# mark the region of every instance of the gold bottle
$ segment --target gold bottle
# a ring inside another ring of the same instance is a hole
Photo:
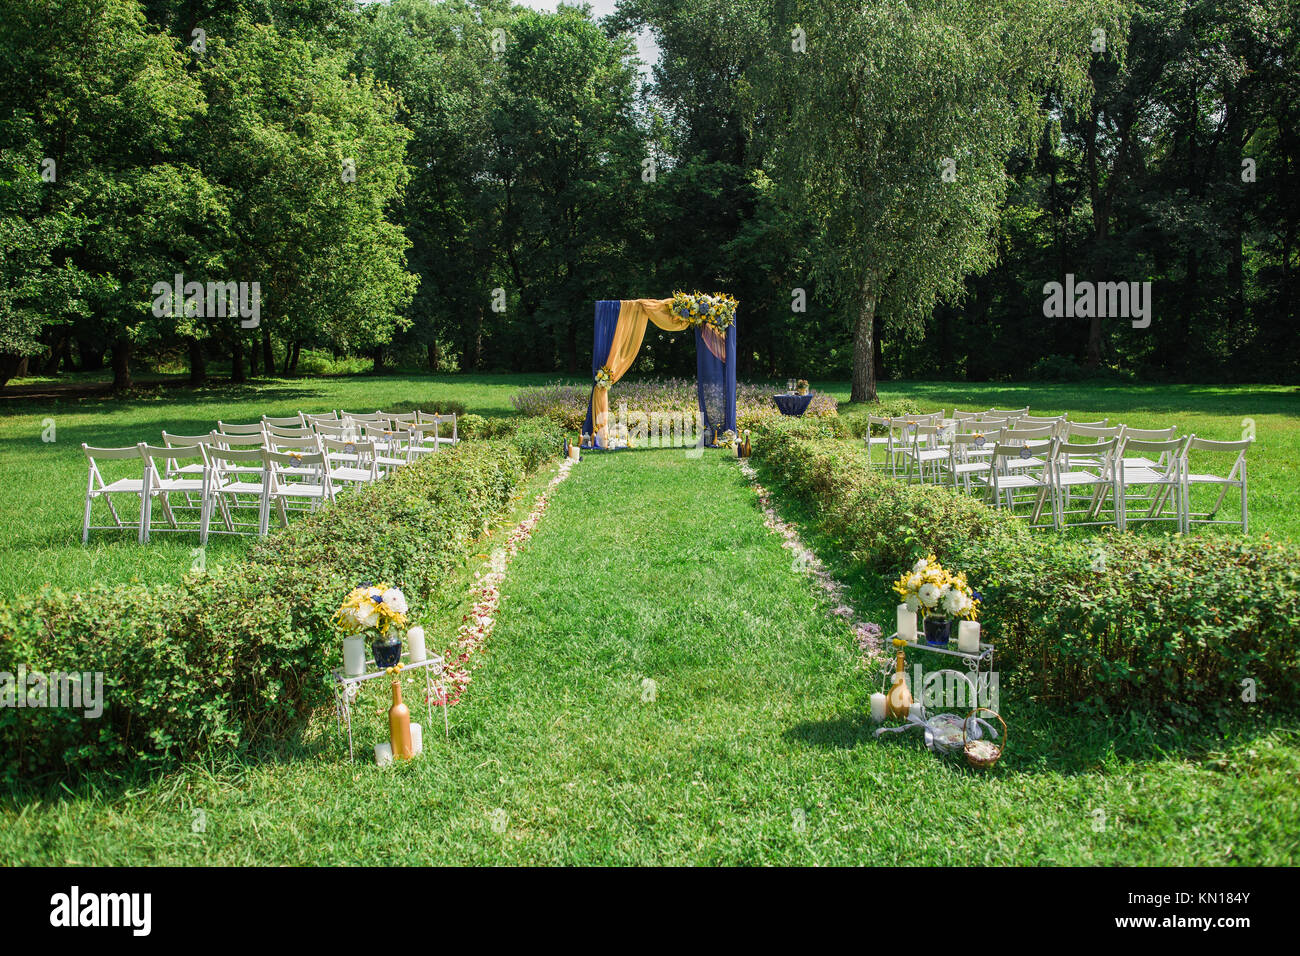
[[[886,700],[886,717],[906,719],[913,704],[913,699],[906,685],[905,678],[905,652],[900,648],[896,658],[896,671],[893,677],[893,681]]]
[[[392,683],[393,703],[389,711],[390,741],[394,758],[410,760],[414,756],[411,730],[409,708],[403,703],[400,681],[395,679]]]

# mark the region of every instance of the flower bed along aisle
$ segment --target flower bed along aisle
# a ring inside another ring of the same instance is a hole
[[[832,615],[844,621],[850,628],[864,662],[869,665],[887,661],[880,625],[860,619],[856,611],[844,599],[846,588],[827,571],[823,563],[802,541],[795,526],[779,517],[772,506],[770,493],[757,479],[757,472],[747,460],[741,459],[739,465],[741,472],[755,487],[766,527],[784,538],[782,545],[794,554],[793,566],[810,576],[817,592],[829,602]]]
[[[431,703],[435,706],[452,706],[458,703],[472,679],[472,672],[478,665],[478,657],[486,648],[486,644],[494,629],[500,602],[500,589],[510,562],[530,538],[549,506],[551,495],[556,487],[567,479],[575,461],[565,458],[543,492],[538,494],[529,513],[510,532],[504,545],[492,553],[484,571],[476,573],[474,591],[477,600],[458,628],[456,643],[443,654],[447,664],[446,671]]]

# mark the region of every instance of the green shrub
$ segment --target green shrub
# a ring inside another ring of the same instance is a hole
[[[761,430],[754,438],[754,458],[772,473],[777,487],[807,504],[832,546],[849,559],[850,571],[870,576],[882,595],[888,595],[890,582],[919,556],[932,552],[952,570],[962,570],[983,594],[985,632],[998,645],[999,661],[1042,698],[1104,713],[1137,706],[1189,721],[1242,708],[1243,680],[1251,680],[1261,703],[1294,707],[1300,699],[1300,654],[1292,637],[1300,628],[1300,548],[1289,544],[1220,537],[1155,536],[1109,533],[1088,541],[1028,530],[1022,521],[948,488],[904,484],[868,467],[862,446],[809,435],[807,425],[779,425]]]
[[[72,595],[55,590],[0,603],[0,673],[102,672],[105,712],[96,720],[69,709],[0,707],[0,775],[13,779],[43,772],[111,769],[130,763],[148,766],[205,751],[288,734],[329,697],[326,675],[342,654],[330,617],[345,594],[360,580],[389,580],[401,585],[417,607],[439,597],[492,517],[507,506],[525,472],[558,455],[561,438],[550,423],[534,423],[502,441],[464,443],[422,460],[276,532],[256,544],[248,560],[190,577],[175,587],[121,586]]]

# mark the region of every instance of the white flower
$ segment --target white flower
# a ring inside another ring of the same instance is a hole
[[[408,610],[407,601],[402,591],[396,588],[391,588],[383,593],[383,603],[395,612],[399,614],[406,614]]]
[[[379,617],[377,609],[373,602],[368,600],[362,602],[361,606],[353,611],[354,616],[359,626],[364,629],[376,627],[379,621]]]
[[[940,596],[940,592],[938,587],[932,583],[927,582],[919,587],[918,596],[921,602],[926,608],[934,608],[938,602]]]
[[[904,602],[910,612],[915,613],[919,610],[919,602],[917,596],[913,594],[908,596]]]
[[[919,573],[914,573],[907,579],[907,586],[909,590],[916,591],[921,585],[923,579]]]
[[[925,571],[927,567],[927,562],[924,558],[918,560],[913,567],[913,573],[919,574]]]
[[[953,589],[948,589],[943,593],[942,600],[943,609],[948,613],[955,615],[961,613],[964,609],[966,598],[960,591]]]

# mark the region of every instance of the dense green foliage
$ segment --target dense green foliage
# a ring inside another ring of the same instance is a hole
[[[1189,721],[1224,717],[1254,704],[1292,709],[1300,698],[1300,661],[1292,637],[1300,627],[1300,550],[1291,544],[1217,537],[1153,536],[1108,533],[1089,540],[1030,532],[1019,520],[948,488],[904,484],[868,467],[861,446],[827,439],[818,425],[795,422],[764,428],[755,441],[755,458],[769,468],[783,490],[810,506],[829,542],[862,573],[877,578],[882,589],[920,555],[934,553],[949,569],[962,570],[985,597],[984,625],[998,648],[1001,666],[1025,674],[1039,699],[1075,703],[1106,713],[1142,706]]]
[[[178,0],[2,0],[0,43],[0,376],[98,371],[110,355],[119,386],[137,365],[184,362],[201,382],[210,362],[233,377],[320,369],[308,350],[439,370],[582,370],[587,359],[593,298],[667,295],[677,288],[727,289],[741,300],[741,374],[854,376],[857,398],[878,378],[1068,379],[1101,373],[1195,380],[1290,380],[1300,368],[1296,305],[1300,88],[1300,1],[1029,0],[832,4],[782,0],[626,0],[600,24],[578,7],[542,14],[498,0],[411,0],[355,5],[348,0],[239,0],[214,10]],[[264,299],[260,326],[151,313],[150,286],[181,272],[190,281],[259,281]],[[1044,285],[1071,274],[1081,281],[1151,281],[1151,326],[1135,329],[1127,316],[1045,317]],[[695,356],[690,337],[649,332],[637,370],[664,376],[690,373]],[[648,29],[663,55],[639,84],[630,37]]]
[[[37,773],[116,768],[128,763],[152,764],[287,734],[328,698],[327,671],[341,653],[331,617],[342,597],[360,580],[390,580],[405,589],[417,613],[440,595],[476,540],[509,502],[528,467],[535,468],[558,452],[561,435],[549,422],[527,422],[503,442],[466,443],[416,463],[274,533],[255,547],[250,559],[190,576],[177,586],[118,585],[72,594],[53,588],[0,603],[0,673],[101,672],[104,678],[104,715],[92,720],[69,708],[0,709],[1,773],[8,778],[28,778]]]

